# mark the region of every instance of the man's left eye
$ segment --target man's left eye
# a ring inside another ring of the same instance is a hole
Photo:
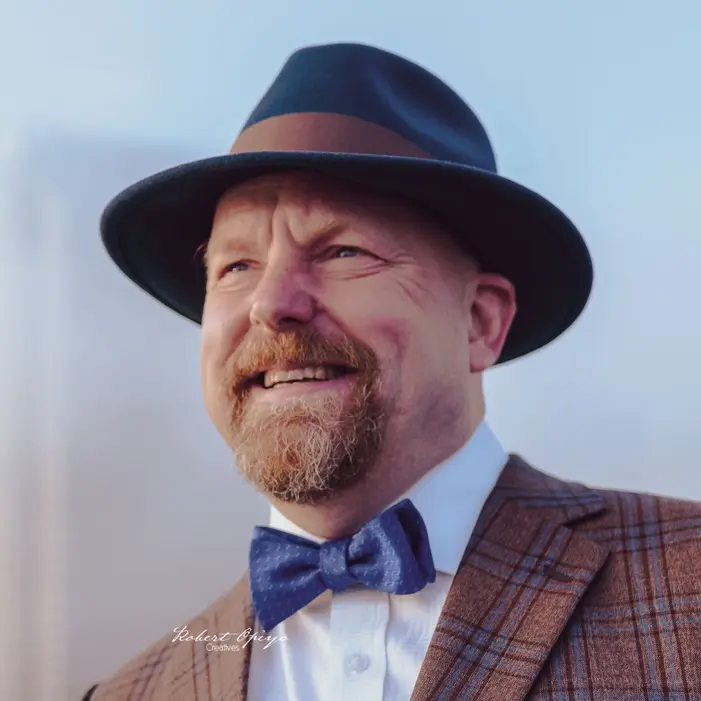
[[[353,255],[363,254],[365,252],[360,249],[356,247],[350,246],[338,246],[334,251],[334,257],[341,257],[341,254],[345,253],[349,253]]]

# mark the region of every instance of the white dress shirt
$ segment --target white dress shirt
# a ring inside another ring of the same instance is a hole
[[[436,571],[436,580],[417,593],[409,595],[393,595],[359,586],[333,593],[329,590],[267,633],[280,639],[266,647],[264,643],[253,641],[248,692],[248,701],[309,701],[333,699],[340,701],[407,701],[410,697],[449,589],[482,507],[493,488],[508,457],[487,424],[483,422],[467,443],[448,459],[433,469],[399,499],[410,498],[425,521]],[[288,520],[273,507],[269,526],[321,542]]]

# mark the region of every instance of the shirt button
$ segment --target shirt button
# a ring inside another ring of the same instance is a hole
[[[352,673],[358,673],[367,669],[370,663],[368,656],[363,654],[354,654],[347,658],[346,665],[347,670]]]

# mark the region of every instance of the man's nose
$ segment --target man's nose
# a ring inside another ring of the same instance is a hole
[[[316,311],[316,300],[310,289],[310,283],[307,274],[300,265],[287,261],[283,261],[275,264],[269,264],[253,294],[250,315],[251,324],[276,332],[297,325],[304,325],[310,323]]]

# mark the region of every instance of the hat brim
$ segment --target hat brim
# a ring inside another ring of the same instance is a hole
[[[110,257],[133,282],[173,311],[200,324],[205,294],[205,271],[196,251],[209,237],[216,202],[227,189],[250,179],[274,172],[309,170],[336,176],[386,193],[404,196],[436,216],[479,261],[483,269],[503,275],[515,285],[518,310],[498,363],[521,357],[551,342],[572,325],[586,305],[593,282],[592,262],[587,247],[577,229],[563,213],[540,195],[499,175],[474,168],[428,159],[371,155],[276,151],[238,154],[204,159],[171,168],[138,182],[117,195],[106,207],[100,222],[102,240]]]

